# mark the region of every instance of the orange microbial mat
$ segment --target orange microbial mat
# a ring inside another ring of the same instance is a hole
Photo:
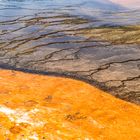
[[[58,77],[24,73],[15,71],[1,69],[0,72],[0,140],[140,140],[140,107],[136,105],[123,101],[112,96],[100,90],[95,87],[81,81],[71,79],[67,78],[62,78]]]

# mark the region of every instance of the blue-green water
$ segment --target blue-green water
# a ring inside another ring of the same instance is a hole
[[[44,14],[46,17],[51,16],[50,13],[57,14],[66,14],[82,16],[92,19],[100,20],[101,21],[97,23],[94,25],[113,24],[136,24],[140,22],[140,10],[129,9],[118,4],[112,3],[111,1],[107,0],[0,0],[0,21],[12,20],[13,19],[19,18],[25,16],[34,16],[41,13],[46,13]]]

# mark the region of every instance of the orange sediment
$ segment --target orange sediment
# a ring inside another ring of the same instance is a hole
[[[83,82],[67,78],[63,78],[50,76],[46,76],[26,73],[8,70],[0,70],[0,140],[140,140],[140,107],[136,105],[123,101],[112,96],[90,85]]]

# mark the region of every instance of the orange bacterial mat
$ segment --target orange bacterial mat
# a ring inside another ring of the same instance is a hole
[[[86,83],[79,81],[67,78],[63,78],[57,77],[32,74],[8,70],[0,70],[0,140],[140,140],[140,107],[136,105],[123,101],[112,96]]]

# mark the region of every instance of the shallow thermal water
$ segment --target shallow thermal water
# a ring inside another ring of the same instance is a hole
[[[63,15],[68,14],[81,16],[85,16],[89,18],[96,19],[100,20],[101,21],[95,25],[110,24],[132,24],[139,23],[140,21],[140,12],[138,8],[134,8],[127,7],[127,3],[126,2],[126,7],[123,5],[118,4],[108,0],[69,0],[71,1],[63,0],[0,0],[0,19],[1,21],[5,21],[13,19],[20,18],[23,16],[28,16],[33,17],[36,15],[43,14],[43,16],[48,17],[52,15],[50,14],[59,14]],[[135,3],[139,6],[140,3]]]
[[[40,0],[0,0],[0,67],[9,66],[13,68],[17,68],[42,71],[47,72],[68,73],[69,76],[73,74],[95,82],[102,87],[109,90],[114,95],[126,100],[137,103],[140,103],[140,87],[139,83],[140,77],[140,45],[139,47],[140,39],[140,26],[133,28],[133,26],[140,24],[140,9],[136,3],[136,8],[129,3],[125,5],[123,0],[119,4],[114,0]],[[101,35],[99,30],[93,30],[96,28],[101,28]],[[120,28],[123,26],[132,26],[130,27]],[[116,43],[112,44],[115,38]],[[102,30],[102,28],[107,28],[107,30]],[[113,27],[118,27],[118,29],[114,29]],[[107,38],[107,41],[103,40]],[[111,34],[104,34],[109,33]]]

